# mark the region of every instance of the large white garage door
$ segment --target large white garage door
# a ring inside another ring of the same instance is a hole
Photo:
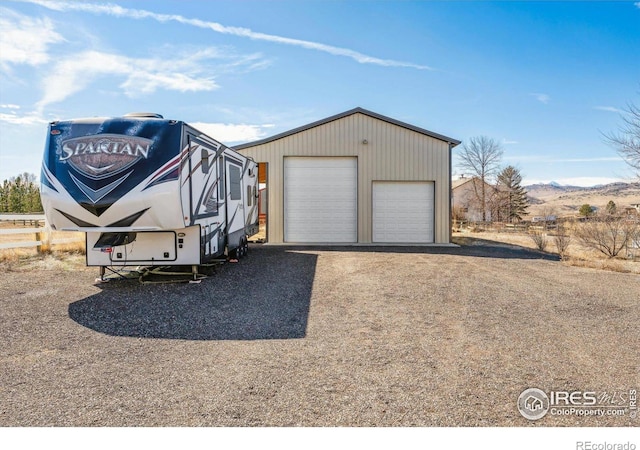
[[[383,243],[434,243],[434,182],[373,182],[373,241]]]
[[[345,243],[357,241],[357,159],[350,157],[284,157],[284,242],[316,243],[327,242]]]

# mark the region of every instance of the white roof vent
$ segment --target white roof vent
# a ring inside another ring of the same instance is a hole
[[[145,112],[133,112],[131,113],[125,114],[124,117],[128,117],[147,118],[152,118],[163,119],[163,116],[159,114],[155,113]]]

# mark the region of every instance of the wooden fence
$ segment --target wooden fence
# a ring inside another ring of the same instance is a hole
[[[47,225],[44,214],[0,214],[0,222],[11,222],[15,225],[21,223],[24,227],[28,223],[34,227],[26,228],[0,228],[0,236],[7,235],[21,235],[30,234],[34,235],[34,240],[23,240],[12,242],[0,242],[0,249],[7,249],[37,247],[38,252],[57,244],[65,244],[77,242],[81,242],[85,239],[78,237],[52,239],[52,229]]]

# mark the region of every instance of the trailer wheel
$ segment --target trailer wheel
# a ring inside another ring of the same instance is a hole
[[[229,255],[231,259],[239,259],[247,255],[248,253],[248,240],[244,237],[243,236],[238,243],[238,247],[234,249],[229,252]]]
[[[238,244],[237,251],[238,258],[243,258],[245,255],[244,241],[243,239],[245,238],[241,238]]]
[[[248,255],[249,247],[248,239],[246,237],[242,239],[244,239],[243,248],[244,255],[246,256]]]

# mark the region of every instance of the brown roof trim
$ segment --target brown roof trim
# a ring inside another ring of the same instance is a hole
[[[240,150],[259,145],[275,141],[300,132],[355,114],[359,113],[414,131],[448,143],[455,146],[461,143],[461,141],[421,128],[378,114],[359,107],[334,115],[324,119],[302,126],[293,129],[264,139],[234,146],[233,149]]]

